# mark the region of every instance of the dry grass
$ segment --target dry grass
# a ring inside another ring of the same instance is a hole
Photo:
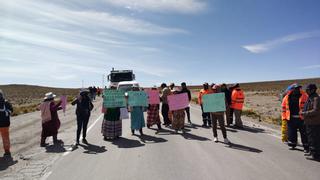
[[[58,98],[62,95],[67,95],[67,98],[68,102],[72,101],[74,97],[78,94],[79,90],[79,89],[56,88],[48,87],[37,86],[21,85],[0,85],[0,89],[2,89],[5,94],[6,99],[10,101],[12,104],[14,108],[13,116],[14,116],[27,113],[36,111],[38,106],[42,101],[44,96],[46,92],[52,92],[58,96]]]

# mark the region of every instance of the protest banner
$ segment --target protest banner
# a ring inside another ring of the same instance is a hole
[[[129,91],[128,94],[128,105],[132,107],[136,106],[140,106],[147,107],[148,105],[148,98],[146,92],[142,91]]]
[[[159,91],[157,90],[150,90],[146,91],[146,92],[148,96],[148,103],[151,104],[160,104],[160,100]]]
[[[104,95],[103,104],[105,108],[123,107],[127,106],[126,105],[125,92],[122,90],[117,90],[105,89],[104,91]]]
[[[202,97],[203,107],[203,111],[206,112],[222,112],[226,111],[225,98],[225,94],[223,93],[215,93],[213,94],[207,94]]]
[[[63,94],[60,98],[61,102],[61,108],[62,106],[63,113],[65,113],[67,104],[67,97],[64,95]]]
[[[168,102],[170,111],[179,110],[184,109],[189,106],[189,102],[188,95],[187,93],[181,93],[183,94],[178,94],[170,95],[166,98],[168,98]]]

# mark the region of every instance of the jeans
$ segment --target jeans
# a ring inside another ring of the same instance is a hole
[[[296,147],[297,145],[297,131],[299,130],[301,137],[301,139],[304,149],[307,150],[309,149],[307,135],[306,136],[306,131],[304,123],[300,118],[292,118],[287,122],[288,128],[288,145],[291,147]]]
[[[202,115],[203,121],[203,125],[207,126],[205,125],[207,125],[211,126],[211,122],[210,113],[205,113],[203,110],[203,105],[201,104]]]
[[[212,124],[213,136],[215,137],[219,136],[217,134],[217,121],[218,121],[220,128],[222,132],[224,138],[227,138],[226,127],[225,129],[224,118],[224,114],[221,114],[211,113]]]
[[[308,141],[310,149],[310,151],[311,155],[317,158],[320,158],[320,125],[306,125],[306,129]]]
[[[86,137],[87,129],[88,121],[89,123],[90,114],[88,115],[77,115],[77,131],[76,140],[79,141],[81,132],[82,128],[83,130],[83,139],[87,138]]]
[[[162,103],[162,107],[161,110],[164,122],[164,124],[169,125],[170,124],[169,115],[168,117],[169,109],[169,105],[164,103]]]

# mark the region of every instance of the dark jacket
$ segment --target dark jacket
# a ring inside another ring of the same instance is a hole
[[[77,105],[76,110],[76,115],[81,116],[90,116],[90,113],[94,106],[93,105],[89,97],[80,97],[82,98],[78,98],[74,100],[71,104],[73,105]]]
[[[220,91],[225,93],[225,98],[228,106],[232,105],[231,104],[231,92],[227,89]]]
[[[10,115],[12,114],[13,110],[12,106],[9,102],[5,101],[2,101],[4,102],[0,102],[0,127],[9,127],[10,125]]]
[[[189,89],[185,88],[183,88],[179,93],[179,94],[186,93],[188,94],[188,98],[190,102],[191,100],[191,93]]]
[[[305,124],[310,125],[320,125],[320,98],[318,94],[314,93],[315,94],[310,95],[307,102],[306,103],[304,107],[303,114]]]

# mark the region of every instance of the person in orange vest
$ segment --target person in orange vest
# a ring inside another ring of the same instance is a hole
[[[13,112],[13,109],[11,104],[5,99],[3,91],[0,88],[0,135],[2,136],[2,140],[4,149],[4,153],[5,152],[3,157],[10,158],[11,158],[10,145],[9,131],[10,125],[10,117]]]
[[[304,152],[307,153],[309,152],[309,148],[308,143],[305,126],[304,124],[303,117],[301,114],[304,108],[304,106],[307,100],[308,100],[308,96],[305,92],[301,90],[301,86],[297,84],[295,84],[293,88],[293,90],[289,91],[285,97],[283,98],[282,105],[282,120],[283,120],[287,121],[288,133],[288,145],[290,148],[290,150],[294,150],[297,145],[297,131],[299,130],[301,136],[301,140],[304,148]]]
[[[203,106],[202,99],[203,95],[207,94],[211,94],[213,90],[209,89],[209,85],[208,83],[204,83],[203,85],[203,89],[201,89],[198,95],[198,103],[201,107],[202,113],[203,123],[202,127],[208,127],[208,124],[210,128],[211,126],[211,122],[210,113],[205,113],[203,110]]]
[[[235,127],[238,128],[243,128],[243,123],[241,119],[242,110],[244,102],[245,96],[244,97],[244,92],[240,89],[240,85],[238,84],[237,84],[233,86],[233,90],[231,96],[231,108],[232,108],[235,115]]]

